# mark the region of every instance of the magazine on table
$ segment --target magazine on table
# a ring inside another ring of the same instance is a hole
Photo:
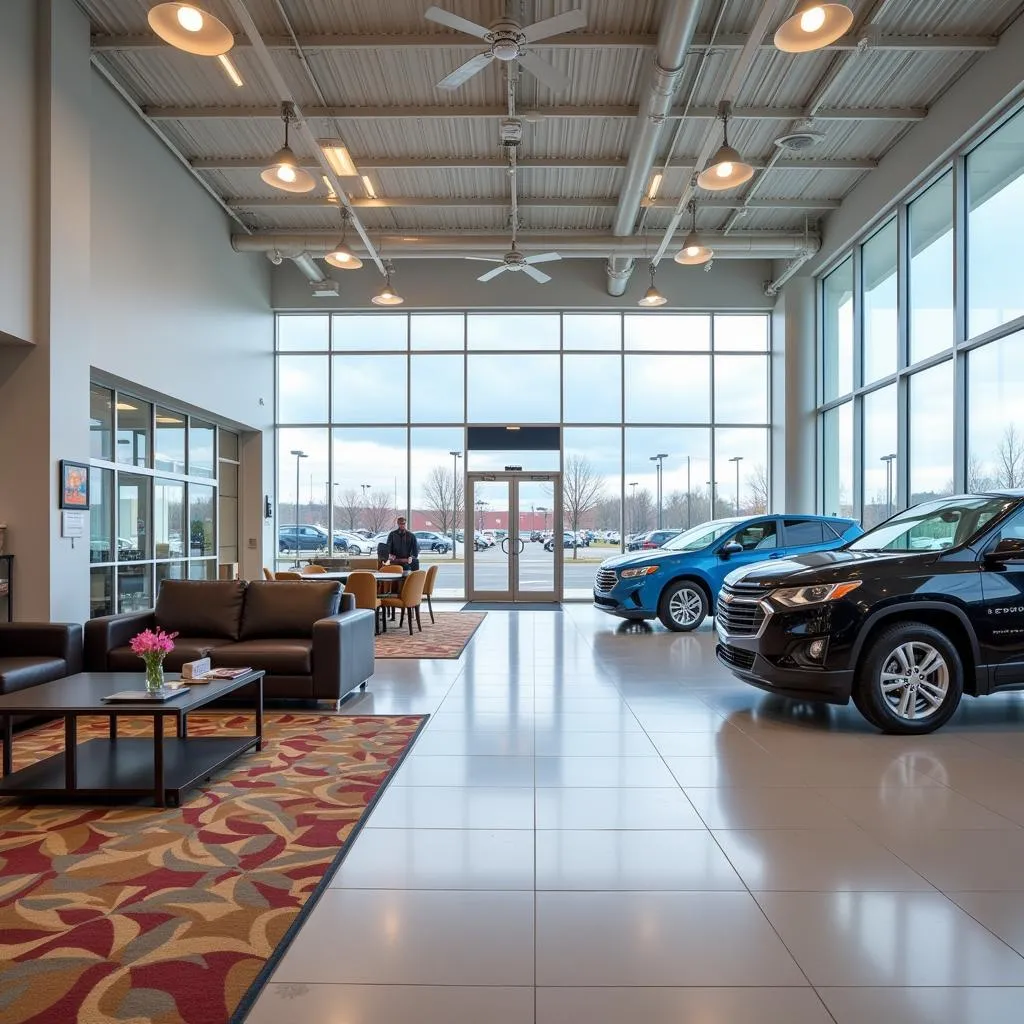
[[[202,682],[216,680],[231,680],[236,679],[252,671],[252,667],[232,668],[226,668],[225,667],[212,669],[198,677],[194,677],[190,682]]]

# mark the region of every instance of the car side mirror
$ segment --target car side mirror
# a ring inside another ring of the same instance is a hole
[[[1014,538],[1008,537],[1000,540],[995,547],[986,554],[985,561],[992,564],[1015,563],[1024,563],[1024,538]]]
[[[741,544],[734,540],[723,545],[719,552],[720,556],[724,559],[729,559],[732,555],[742,553],[744,549]]]

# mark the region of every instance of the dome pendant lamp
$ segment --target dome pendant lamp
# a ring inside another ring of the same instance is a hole
[[[684,265],[703,265],[712,259],[714,254],[711,248],[703,244],[696,228],[696,203],[691,198],[689,205],[692,218],[691,230],[687,235],[680,250],[674,257],[675,262]]]
[[[212,15],[191,4],[178,2],[159,3],[149,10],[147,20],[154,33],[170,45],[196,55],[217,57],[226,53],[233,47],[234,38],[227,26]]]
[[[656,268],[653,260],[649,263],[650,281],[650,285],[642,298],[638,301],[638,305],[645,308],[662,306],[668,303],[667,298],[658,291],[654,283]]]
[[[382,306],[396,306],[404,303],[404,298],[399,295],[393,288],[391,284],[391,275],[393,271],[393,266],[389,260],[385,265],[385,283],[381,290],[371,298],[371,302],[375,305]]]
[[[340,242],[325,257],[325,261],[333,267],[343,270],[355,270],[362,267],[363,262],[351,249],[345,242],[348,224],[348,211],[343,208],[342,213],[343,228]]]
[[[753,167],[743,161],[738,151],[729,145],[727,132],[728,128],[729,112],[728,105],[723,105],[721,114],[723,126],[723,144],[713,156],[704,170],[698,175],[697,182],[701,188],[711,191],[721,191],[734,188],[750,180],[754,173]]]
[[[317,185],[314,177],[298,164],[298,160],[288,144],[289,123],[295,118],[294,109],[290,102],[282,105],[282,118],[285,126],[284,145],[271,159],[267,166],[261,172],[261,178],[266,184],[283,191],[294,193],[305,193],[310,191]]]
[[[792,16],[781,25],[774,36],[774,44],[780,51],[794,53],[812,52],[835,42],[849,30],[854,20],[854,14],[845,3],[823,2],[816,0],[801,0]]]

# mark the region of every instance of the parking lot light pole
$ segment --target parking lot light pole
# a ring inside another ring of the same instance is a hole
[[[295,522],[296,528],[299,524],[299,500],[300,478],[300,469],[301,459],[309,456],[302,450],[291,450],[290,454],[296,457],[296,488],[295,511]],[[296,549],[298,552],[298,534],[296,531]]]
[[[663,528],[662,513],[663,495],[662,483],[663,477],[663,461],[668,457],[668,453],[660,453],[650,457],[650,460],[656,462],[657,466],[657,474],[656,478],[657,484],[657,527],[659,530]]]
[[[686,499],[687,521],[687,529],[691,529],[691,455],[686,455],[687,469],[687,494]]]
[[[741,456],[736,456],[729,459],[728,461],[735,463],[736,467],[736,515],[739,516],[740,512],[740,463],[744,458]]]
[[[881,457],[880,460],[886,463],[886,479],[887,483],[886,492],[886,520],[892,515],[892,503],[893,461],[897,459],[897,453],[891,453]]]
[[[458,460],[462,455],[462,450],[448,452],[453,458],[453,509],[452,532],[452,556],[455,561],[457,553],[456,549],[457,543],[456,537],[457,531],[458,496],[457,492],[458,472]]]
[[[629,485],[632,489],[631,495],[632,507],[631,523],[629,532],[634,535],[637,531],[638,513],[636,502],[636,489],[638,485],[638,481],[632,481]]]

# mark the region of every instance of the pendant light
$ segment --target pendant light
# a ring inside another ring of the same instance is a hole
[[[729,115],[729,105],[723,105],[721,114],[723,126],[723,144],[713,156],[707,166],[699,175],[697,181],[701,188],[711,191],[720,191],[733,188],[750,180],[754,173],[753,167],[743,161],[738,151],[729,145],[727,130]]]
[[[290,103],[281,105],[285,131],[283,147],[273,155],[267,166],[261,172],[261,179],[270,186],[290,193],[303,193],[311,191],[315,186],[315,179],[310,173],[300,166],[294,153],[288,145],[289,125],[294,118],[294,106]]]
[[[704,264],[711,260],[714,254],[711,248],[703,244],[696,227],[696,204],[692,198],[689,203],[689,207],[692,217],[691,229],[684,240],[682,247],[674,258],[675,262],[684,265],[699,265]]]
[[[774,36],[775,46],[781,51],[795,53],[811,52],[822,48],[836,41],[849,30],[854,20],[853,12],[843,3],[801,0],[792,16],[781,25]]]
[[[655,262],[652,260],[649,265],[650,279],[650,285],[642,298],[638,301],[638,305],[642,307],[659,307],[664,305],[668,302],[667,298],[660,293],[655,286],[654,281],[656,270]]]
[[[381,290],[370,299],[372,303],[379,306],[396,306],[404,303],[404,299],[392,288],[391,281],[391,275],[394,269],[391,261],[385,262],[385,283]]]
[[[225,24],[212,15],[191,4],[178,2],[159,3],[148,11],[147,21],[155,34],[174,47],[196,55],[216,57],[226,53],[233,47],[234,37]]]
[[[351,249],[345,242],[348,224],[348,210],[342,207],[342,219],[343,227],[341,239],[337,245],[325,257],[325,261],[332,266],[342,270],[354,270],[362,267],[363,262]]]

